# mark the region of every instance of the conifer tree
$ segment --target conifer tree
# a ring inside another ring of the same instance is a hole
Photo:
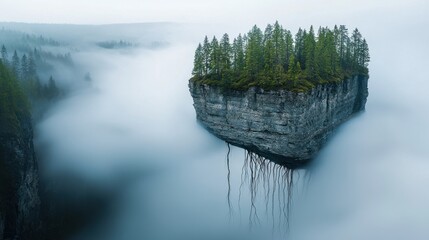
[[[317,66],[315,60],[315,53],[316,41],[313,26],[311,26],[310,29],[309,33],[307,34],[304,33],[304,51],[305,57],[304,66],[306,73],[308,77],[311,81],[316,81],[317,79]]]
[[[304,61],[305,61],[304,44],[304,36],[305,31],[303,31],[300,27],[296,35],[295,36],[295,59],[303,65]]]
[[[203,49],[201,44],[199,44],[195,52],[194,64],[193,73],[196,77],[200,78],[203,76],[204,72],[204,58]]]
[[[352,63],[352,69],[354,70],[358,70],[358,65],[359,67],[360,60],[362,53],[362,37],[358,29],[357,28],[353,31],[351,39],[351,43]]]
[[[19,58],[16,50],[15,49],[12,59],[12,69],[16,76],[19,77],[21,75],[20,71],[21,67],[20,59]]]
[[[282,28],[278,22],[277,20],[274,26],[272,37],[272,39],[274,51],[274,64],[277,65],[283,65],[281,66],[285,65],[283,64],[286,59],[285,55],[287,54],[287,50],[284,48],[288,46],[285,42],[285,36],[283,28]]]
[[[216,78],[214,79],[219,80],[221,76],[220,75],[221,62],[220,61],[220,48],[219,43],[216,37],[214,36],[210,44],[211,48],[210,57],[210,70],[211,68],[210,74],[211,74]]]
[[[256,80],[258,74],[263,68],[263,44],[262,46],[263,36],[262,31],[255,25],[252,29],[247,36],[247,42],[245,54],[246,64],[246,70],[247,74],[251,80]]]
[[[348,30],[345,26],[346,25],[340,25],[339,29],[338,30],[337,50],[339,54],[339,58],[341,66],[345,67],[345,64],[347,60],[346,55],[347,57],[347,46],[349,41]]]
[[[241,74],[242,76],[245,65],[244,45],[244,40],[240,33],[237,38],[234,42],[233,47],[233,66],[234,70],[239,77]]]
[[[203,72],[204,70],[204,76],[207,76],[211,71],[210,61],[211,47],[207,36],[206,35],[203,44],[203,51],[204,67]]]
[[[367,68],[370,60],[369,50],[367,42],[364,38],[362,44],[361,58],[362,57],[361,63],[361,67]]]
[[[20,69],[21,77],[22,80],[28,80],[28,59],[26,55],[27,54],[24,54],[21,59],[21,65]]]
[[[224,34],[221,40],[220,45],[220,73],[222,76],[229,77],[231,67],[232,49],[229,38],[228,34]]]
[[[271,25],[268,25],[265,30],[264,37],[263,49],[264,71],[263,75],[269,78],[272,78],[274,73],[274,69],[276,68],[276,51],[273,40],[273,33]]]
[[[33,79],[37,78],[36,65],[32,52],[29,53],[28,62],[28,67],[27,72],[28,76],[27,77],[31,79]]]
[[[8,66],[9,64],[9,59],[7,50],[5,46],[3,45],[2,44],[1,51],[1,60],[5,66]]]
[[[293,37],[290,31],[289,30],[285,30],[284,33],[284,40],[285,38],[284,46],[285,56],[283,62],[285,71],[287,71],[289,67],[289,65],[290,59],[294,52],[294,46]]]

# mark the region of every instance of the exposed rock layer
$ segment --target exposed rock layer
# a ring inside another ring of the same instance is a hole
[[[300,167],[314,157],[325,143],[336,127],[348,119],[355,113],[364,110],[368,94],[368,78],[363,76],[356,76],[338,83],[332,83],[319,85],[310,91],[303,93],[296,93],[284,90],[268,91],[258,88],[251,88],[246,91],[225,90],[219,87],[198,83],[190,80],[189,86],[194,102],[197,118],[208,130],[221,139],[234,145],[245,148],[269,159],[292,168]]]
[[[40,202],[38,189],[39,179],[38,171],[33,146],[33,132],[30,118],[20,120],[20,124],[19,131],[15,133],[1,133],[0,136],[0,239],[36,239],[35,232],[39,230],[39,220]]]

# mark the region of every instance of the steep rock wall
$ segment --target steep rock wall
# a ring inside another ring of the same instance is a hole
[[[363,76],[356,76],[337,83],[332,83],[319,85],[307,93],[296,93],[284,90],[268,91],[258,88],[252,88],[246,91],[225,90],[219,87],[202,84],[190,80],[189,84],[190,92],[193,97],[197,118],[208,130],[221,139],[234,145],[245,148],[269,159],[292,168],[300,167],[314,157],[325,143],[336,127],[351,117],[354,113],[364,110],[368,94],[368,78]]]
[[[37,239],[34,233],[38,231],[40,224],[39,214],[40,208],[40,202],[38,188],[39,178],[36,160],[33,145],[33,133],[31,120],[28,118],[20,120],[20,124],[19,131],[15,133],[9,132],[0,133],[0,239]]]

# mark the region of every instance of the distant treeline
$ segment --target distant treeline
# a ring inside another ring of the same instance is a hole
[[[133,43],[121,40],[119,41],[109,41],[99,42],[96,44],[100,47],[108,49],[113,49],[126,48],[130,48],[135,47],[138,45]]]
[[[282,88],[295,91],[305,91],[312,88],[317,84],[340,81],[354,75],[368,75],[368,64],[370,59],[368,45],[358,29],[354,29],[350,37],[348,30],[344,25],[336,26],[332,29],[325,27],[319,27],[316,35],[312,25],[308,31],[300,28],[295,36],[277,22],[273,25],[268,25],[264,32],[255,25],[248,34],[240,35],[231,42],[227,33],[219,41],[215,36],[210,42],[206,35],[203,43],[198,45],[195,54],[193,73],[193,80],[226,88],[239,89],[247,89],[253,86],[257,86],[266,89],[273,89]]]
[[[51,38],[42,36],[43,35],[38,35],[28,34],[23,32],[2,28],[0,31],[0,42],[6,46],[11,49],[15,49],[19,52],[27,52],[31,50],[35,47],[59,47],[65,45]]]

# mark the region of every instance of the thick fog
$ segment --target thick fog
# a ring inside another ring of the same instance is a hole
[[[102,218],[73,234],[75,239],[247,239],[250,233],[254,238],[269,239],[278,235],[265,232],[271,229],[271,219],[265,208],[264,193],[258,193],[256,204],[262,224],[254,229],[248,229],[249,204],[249,188],[246,183],[239,203],[244,151],[233,147],[230,157],[232,212],[228,207],[227,195],[228,191],[226,158],[228,149],[225,143],[212,136],[197,123],[187,84],[191,74],[195,46],[207,35],[246,32],[255,22],[261,27],[276,20],[295,32],[298,27],[345,24],[351,29],[357,26],[368,42],[371,53],[369,95],[366,111],[341,126],[308,170],[297,172],[290,213],[289,239],[428,239],[429,203],[429,148],[428,78],[425,70],[429,64],[427,56],[429,37],[427,31],[429,10],[427,1],[301,1],[265,1],[263,5],[254,1],[208,1],[206,5],[199,1],[128,1],[128,5],[109,0],[103,7],[109,10],[105,16],[96,10],[99,5],[92,2],[82,14],[82,20],[73,15],[81,2],[42,1],[57,10],[49,17],[37,15],[17,6],[24,1],[1,2],[0,15],[10,21],[97,23],[140,21],[190,21],[181,25],[88,27],[76,26],[71,30],[58,30],[58,26],[34,25],[5,25],[70,41],[69,47],[78,49],[72,53],[76,65],[91,73],[92,81],[75,89],[50,109],[36,126],[36,146],[41,159],[42,183],[57,184],[53,191],[79,193],[89,185],[108,195],[109,208]],[[121,38],[147,43],[158,42],[167,43],[155,48],[144,45],[129,51],[99,49],[93,45],[94,40],[117,40]],[[17,10],[14,16],[8,15],[4,10],[6,6]]]

